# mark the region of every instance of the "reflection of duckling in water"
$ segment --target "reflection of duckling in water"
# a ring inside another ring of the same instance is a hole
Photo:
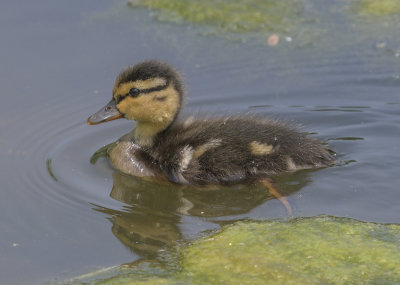
[[[110,197],[125,204],[122,210],[95,205],[94,210],[107,214],[107,219],[112,222],[112,232],[121,242],[134,252],[145,258],[155,258],[162,250],[175,245],[179,241],[185,239],[185,235],[181,231],[182,225],[187,223],[187,219],[181,219],[183,215],[202,217],[207,217],[209,222],[221,225],[234,222],[235,220],[249,217],[248,213],[268,200],[272,198],[262,185],[244,185],[209,187],[199,192],[197,187],[190,185],[179,185],[172,187],[165,183],[160,183],[122,174],[117,171],[113,173],[113,185]],[[281,175],[277,178],[277,182],[288,194],[298,191],[310,182],[308,171],[302,171]],[[199,227],[191,227],[190,234],[194,236],[194,232],[199,232],[209,228]],[[182,227],[188,229],[187,225]]]
[[[332,165],[335,160],[330,150],[315,139],[308,137],[306,133],[301,132],[281,122],[266,119],[259,116],[242,115],[195,120],[191,118],[183,122],[176,121],[184,96],[183,88],[179,74],[167,64],[156,61],[147,61],[128,68],[119,75],[114,85],[112,100],[103,108],[88,118],[88,124],[96,124],[124,117],[137,122],[132,132],[120,138],[108,153],[110,161],[114,168],[124,173],[135,176],[146,176],[165,177],[169,180],[176,183],[200,185],[211,184],[227,185],[259,182],[265,185],[273,195],[281,199],[290,213],[290,207],[286,200],[276,191],[269,178],[273,175],[302,169],[322,167]]]

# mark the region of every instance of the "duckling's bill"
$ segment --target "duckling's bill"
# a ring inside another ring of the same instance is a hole
[[[123,118],[123,114],[121,114],[116,105],[116,103],[115,99],[112,99],[109,103],[87,119],[87,124],[92,125],[94,125],[113,120],[121,118]]]

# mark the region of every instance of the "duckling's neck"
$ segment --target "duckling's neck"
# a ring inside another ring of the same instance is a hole
[[[135,142],[137,144],[144,147],[152,147],[153,145],[154,139],[157,134],[165,129],[169,126],[171,122],[166,123],[156,124],[152,122],[140,122],[138,121],[133,131]]]

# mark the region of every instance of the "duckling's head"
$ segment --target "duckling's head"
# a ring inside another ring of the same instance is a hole
[[[137,121],[136,130],[138,138],[145,136],[152,136],[166,128],[174,121],[178,114],[181,107],[184,95],[183,87],[179,73],[167,64],[159,61],[152,60],[143,62],[127,68],[117,78],[114,85],[112,99],[107,105],[88,118],[87,123],[92,125],[120,118],[124,118]]]

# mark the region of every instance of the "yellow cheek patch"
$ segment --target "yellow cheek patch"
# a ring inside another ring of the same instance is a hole
[[[133,82],[129,82],[118,85],[117,81],[113,89],[113,97],[115,98],[119,95],[124,95],[128,94],[130,89],[132,88],[136,88],[140,90],[144,90],[166,85],[166,80],[162,78],[153,78],[145,80],[138,80]]]
[[[141,94],[135,98],[127,97],[120,102],[117,106],[120,111],[124,114],[126,118],[133,120],[147,122],[152,122],[156,124],[160,124],[169,123],[174,118],[180,107],[179,96],[175,89],[170,85],[168,88],[150,93]],[[166,99],[160,101],[156,99],[162,97]]]
[[[174,118],[180,107],[180,100],[179,95],[175,89],[171,84],[167,89],[151,93],[149,97],[151,97],[152,102],[151,105],[152,105],[155,110],[156,108],[159,118],[156,120],[159,121],[163,117],[170,119]],[[164,101],[159,101],[155,99],[157,98],[162,98],[160,97],[165,97]]]
[[[127,119],[135,119],[130,116],[130,109],[135,108],[135,103],[133,99],[131,98],[125,98],[125,99],[121,101],[121,102],[117,104],[117,107],[120,112],[124,114]]]
[[[261,143],[256,141],[252,141],[249,145],[249,148],[252,154],[257,156],[262,155],[266,155],[271,153],[273,149],[273,146],[271,145]]]
[[[213,139],[208,142],[196,148],[193,154],[193,158],[198,158],[202,155],[207,151],[213,148],[215,148],[221,145],[222,141],[221,139]]]

